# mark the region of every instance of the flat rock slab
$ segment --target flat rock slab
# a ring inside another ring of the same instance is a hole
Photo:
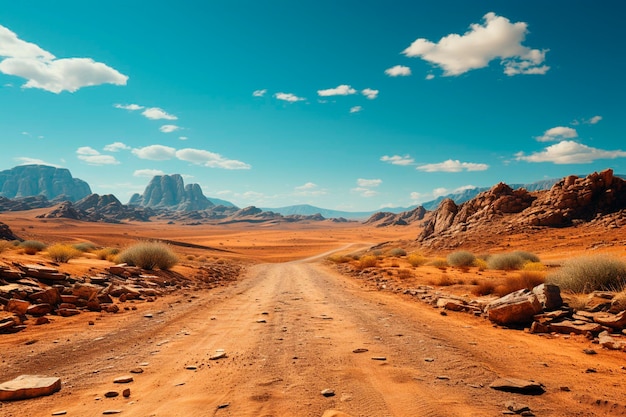
[[[513,378],[500,378],[490,384],[490,388],[501,391],[530,395],[539,395],[545,392],[543,385],[538,382]]]
[[[20,375],[14,379],[0,384],[0,401],[5,401],[29,399],[53,394],[61,389],[61,382],[60,378],[54,377],[49,377],[34,375]]]

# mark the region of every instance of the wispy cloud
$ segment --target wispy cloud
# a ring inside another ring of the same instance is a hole
[[[360,178],[358,179],[357,180],[357,185],[360,187],[377,187],[381,185],[383,181],[380,179],[364,179]]]
[[[551,162],[555,164],[579,164],[590,163],[596,160],[603,159],[613,159],[626,157],[626,152],[621,150],[603,150],[587,146],[574,141],[563,141],[549,146],[542,151],[526,155],[522,151],[515,155],[517,160],[529,162]]]
[[[294,187],[294,194],[300,196],[319,196],[328,194],[326,190],[320,189],[318,185],[312,182],[308,182],[300,186]]]
[[[144,106],[143,106],[136,104],[124,104],[126,105],[120,104],[114,104],[114,107],[119,109],[123,109],[131,111],[135,111],[144,109]]]
[[[357,93],[357,91],[349,85],[339,85],[339,87],[322,90],[317,91],[318,95],[323,97],[332,96],[341,96],[352,95]]]
[[[21,87],[41,89],[58,94],[64,91],[74,92],[83,87],[105,84],[126,85],[128,77],[103,63],[97,62],[90,58],[67,58],[57,59],[54,55],[35,44],[22,40],[13,32],[0,24],[0,57],[5,57],[0,63],[0,72],[26,79],[26,83]]]
[[[362,94],[369,99],[372,100],[377,98],[379,93],[379,90],[372,89],[370,88],[366,88],[361,91]]]
[[[402,53],[409,57],[419,57],[442,68],[445,76],[456,76],[472,70],[487,67],[491,61],[499,59],[503,65],[505,74],[511,76],[521,74],[544,74],[551,68],[544,64],[547,50],[532,49],[522,44],[528,32],[527,23],[523,22],[512,23],[506,18],[491,12],[485,15],[483,24],[471,24],[469,30],[462,35],[456,34],[450,34],[442,38],[436,43],[423,38],[417,39],[407,48]]]
[[[219,154],[204,150],[189,148],[176,151],[176,157],[181,160],[212,168],[219,168],[231,170],[250,169],[251,167],[249,164],[236,160],[226,158]]]
[[[114,156],[101,154],[100,152],[88,146],[84,146],[77,149],[76,153],[78,158],[79,159],[91,165],[116,165],[120,163],[118,162]]]
[[[381,161],[389,163],[394,165],[398,165],[405,166],[414,164],[415,160],[408,155],[401,156],[399,155],[388,156],[386,155],[380,158]]]
[[[602,120],[603,119],[602,116],[597,115],[589,119],[588,123],[591,124],[596,124]]]
[[[303,101],[307,99],[300,97],[299,97],[291,93],[288,93],[280,92],[275,94],[274,93],[274,97],[279,100],[285,101],[293,103],[294,102]]]
[[[406,76],[410,76],[411,74],[411,70],[408,66],[397,65],[392,67],[385,70],[385,74],[386,74],[391,77]]]
[[[157,107],[150,107],[152,108],[147,108],[141,113],[147,118],[153,120],[158,120],[162,119],[169,120],[177,120],[177,117],[168,113],[162,109]]]
[[[46,165],[56,167],[60,167],[62,166],[56,164],[45,161],[41,159],[28,157],[18,157],[14,159],[19,165]]]
[[[462,162],[458,160],[452,160],[450,159],[440,163],[428,164],[420,165],[416,167],[417,170],[425,172],[449,172],[453,173],[467,171],[465,172],[476,171],[486,171],[489,167],[487,164],[479,163]]]
[[[362,111],[363,110],[362,106],[355,106],[351,107],[349,112],[352,113],[358,113]]]
[[[155,169],[140,169],[134,171],[133,176],[138,177],[146,177],[151,178],[158,175],[165,175],[165,172]]]
[[[176,155],[176,149],[171,147],[156,144],[140,148],[136,148],[132,150],[132,153],[141,159],[154,160],[168,160],[173,159]]]
[[[267,93],[267,89],[259,89],[261,90],[257,90],[253,91],[252,95],[255,97],[262,97]]]
[[[176,125],[168,124],[166,125],[162,125],[159,129],[161,132],[166,133],[171,133],[181,129],[182,128]]]
[[[103,150],[109,152],[118,152],[124,150],[129,150],[132,148],[131,147],[121,142],[115,142],[110,144],[109,144],[104,147]]]
[[[540,142],[559,141],[565,139],[570,139],[577,138],[578,134],[576,130],[569,127],[558,126],[553,128],[546,130],[542,136],[536,137],[536,140]]]

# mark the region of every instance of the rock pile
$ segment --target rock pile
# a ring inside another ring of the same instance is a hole
[[[34,320],[34,324],[47,324],[50,316],[70,317],[86,311],[116,313],[120,310],[120,306],[128,301],[137,302],[150,302],[161,296],[182,289],[197,288],[214,288],[236,279],[240,272],[240,266],[226,263],[207,264],[198,268],[194,277],[190,278],[171,271],[147,271],[123,264],[109,267],[103,273],[85,277],[74,277],[60,272],[54,268],[38,265],[25,265],[14,263],[9,266],[0,266],[0,305],[4,308],[0,309],[0,333],[16,332],[26,328],[27,321]],[[131,306],[123,308],[131,311]]]

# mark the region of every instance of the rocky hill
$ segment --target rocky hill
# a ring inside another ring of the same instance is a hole
[[[364,224],[378,226],[376,227],[397,226],[404,226],[423,220],[427,212],[427,211],[423,206],[419,206],[413,209],[396,214],[391,212],[379,212],[372,215],[369,219],[364,222]]]
[[[600,221],[608,227],[621,227],[626,225],[626,181],[614,175],[611,169],[598,173],[594,173],[582,178],[570,176],[559,181],[548,190],[531,192],[524,189],[513,189],[506,184],[500,183],[470,200],[459,205],[450,199],[444,200],[435,211],[431,214],[417,240],[433,246],[441,246],[445,241],[448,246],[463,240],[463,236],[470,233],[478,235],[487,230],[496,233],[521,231],[531,227],[566,227],[585,222]]]
[[[66,218],[85,221],[100,222],[107,222],[116,223],[122,221],[149,221],[151,216],[155,214],[151,209],[124,205],[113,195],[105,195],[91,194],[75,203],[66,201],[56,205],[47,213],[37,216],[39,218]]]
[[[129,201],[129,205],[147,207],[155,209],[165,209],[177,211],[189,211],[204,210],[215,205],[206,198],[198,184],[189,184],[185,185],[182,176],[178,174],[171,175],[159,175],[154,177],[145,189],[143,195],[134,194]]]
[[[0,196],[12,199],[40,195],[45,197],[50,200],[63,196],[64,200],[76,201],[90,194],[91,190],[89,186],[86,182],[76,178],[73,178],[69,170],[65,169],[42,165],[24,165],[0,172]]]

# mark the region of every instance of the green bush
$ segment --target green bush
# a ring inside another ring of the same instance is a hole
[[[502,270],[517,270],[522,268],[525,262],[527,262],[520,254],[516,253],[504,253],[502,254],[497,254],[490,256],[487,260],[487,265],[489,269]]]
[[[566,261],[560,269],[547,277],[547,282],[558,285],[561,289],[571,291],[575,293],[587,293],[598,290],[605,291],[620,291],[626,288],[626,265],[623,261],[605,256],[600,255],[594,256],[577,258]]]
[[[168,270],[178,263],[178,256],[172,251],[168,245],[158,242],[141,242],[127,248],[118,255],[117,261],[121,263],[126,263],[130,265],[139,267],[143,269],[150,270],[157,268],[164,270]]]
[[[450,266],[457,267],[468,267],[473,266],[476,259],[475,255],[468,251],[461,250],[451,253],[447,256],[447,262]]]
[[[27,240],[20,243],[19,247],[23,249],[26,254],[33,255],[45,249],[47,247],[46,246],[43,242],[31,240]]]
[[[47,248],[47,254],[50,259],[56,262],[67,263],[71,259],[75,258],[80,257],[83,252],[79,250],[72,246],[63,244],[55,244]]]

